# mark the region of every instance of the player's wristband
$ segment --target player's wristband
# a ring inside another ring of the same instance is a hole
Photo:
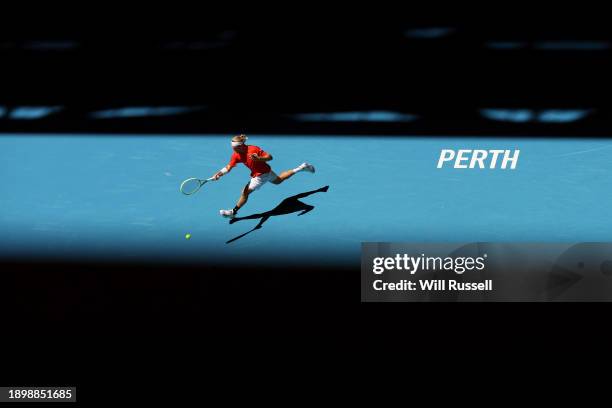
[[[223,167],[223,168],[219,170],[222,174],[226,174],[228,171],[227,167]]]

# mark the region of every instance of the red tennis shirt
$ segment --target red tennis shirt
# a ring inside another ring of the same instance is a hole
[[[228,169],[235,167],[237,163],[244,163],[251,171],[251,177],[256,177],[271,171],[271,167],[265,162],[261,161],[256,161],[250,158],[250,154],[256,154],[259,156],[264,156],[268,154],[257,146],[251,145],[247,145],[247,150],[241,153],[234,152],[231,157],[228,165]]]

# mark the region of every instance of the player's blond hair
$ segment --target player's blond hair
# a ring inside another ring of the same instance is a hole
[[[232,138],[232,142],[239,142],[244,143],[247,139],[246,135],[242,134],[238,135],[237,135]]]

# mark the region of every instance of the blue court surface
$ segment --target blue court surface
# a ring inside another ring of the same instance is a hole
[[[241,217],[271,210],[285,198],[329,185],[329,190],[300,199],[316,208],[302,217],[295,213],[271,217],[261,228],[227,245],[227,241],[252,229],[259,220],[243,220],[231,225],[217,213],[221,209],[231,209],[249,178],[249,170],[241,164],[219,182],[210,183],[192,197],[179,193],[180,181],[191,176],[207,178],[227,163],[231,154],[230,135],[181,136],[79,135],[3,135],[0,139],[0,229],[0,256],[34,259],[38,256],[100,260],[203,261],[214,264],[311,263],[326,265],[343,262],[359,263],[361,241],[473,242],[478,241],[567,242],[612,240],[612,139],[554,139],[502,138],[275,136],[249,135],[249,143],[262,147],[274,156],[271,166],[277,174],[307,161],[316,165],[316,174],[301,172],[279,186],[267,184],[251,195],[250,201],[240,212]],[[517,170],[436,168],[441,149],[521,149]]]

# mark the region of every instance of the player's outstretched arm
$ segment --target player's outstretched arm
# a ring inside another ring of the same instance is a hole
[[[216,181],[224,175],[231,171],[232,167],[228,166],[226,166],[221,169],[213,176]]]

